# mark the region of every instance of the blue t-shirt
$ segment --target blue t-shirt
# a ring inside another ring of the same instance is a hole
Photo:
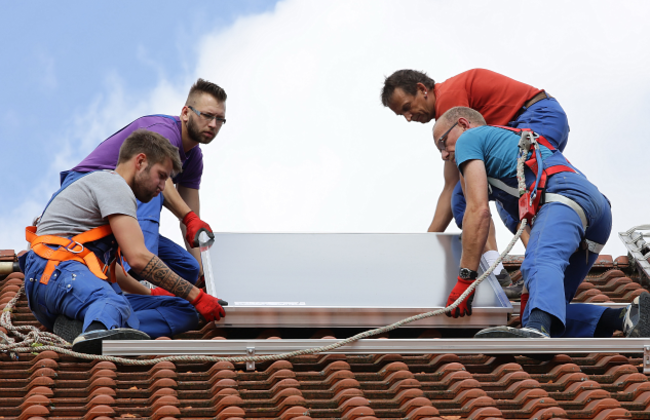
[[[458,138],[455,148],[455,157],[458,168],[465,162],[477,159],[484,162],[488,177],[499,179],[512,187],[516,187],[516,171],[519,139],[521,135],[502,128],[489,126],[481,126],[466,131]],[[596,187],[588,181],[584,175],[579,172],[563,172],[549,177],[546,187],[546,192],[560,194],[573,200],[583,208],[590,223],[601,214],[602,210],[603,197]],[[514,219],[518,220],[518,198],[513,196],[506,192],[500,192],[499,188],[493,188],[490,198],[500,202],[504,208]],[[571,166],[559,151],[554,152],[544,146],[539,145],[544,166],[563,165]],[[535,181],[531,171],[526,168],[528,188]]]
[[[516,177],[517,158],[519,151],[518,146],[521,135],[502,128],[489,126],[482,126],[467,130],[458,139],[455,146],[455,159],[459,170],[463,162],[477,159],[483,161],[485,165],[487,176],[492,178],[503,179]],[[540,145],[540,150],[543,160],[551,156],[553,152],[544,146]]]

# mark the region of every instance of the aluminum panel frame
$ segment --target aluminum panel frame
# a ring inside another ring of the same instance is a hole
[[[550,354],[573,353],[643,353],[650,344],[650,338],[560,338],[538,339],[523,338],[521,339],[362,339],[338,348],[320,353],[325,354],[341,353],[348,354],[434,354],[445,353],[468,354],[522,354],[531,353]],[[280,354],[308,348],[314,348],[333,344],[343,340],[333,339],[313,339],[295,340],[291,339],[271,340],[258,339],[234,340],[143,340],[103,341],[103,355],[120,356],[212,355],[221,356],[243,356],[250,355],[253,348],[255,355]]]

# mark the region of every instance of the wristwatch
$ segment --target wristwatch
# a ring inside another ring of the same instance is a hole
[[[465,280],[475,280],[478,276],[478,272],[467,268],[460,268],[459,273],[459,277]]]

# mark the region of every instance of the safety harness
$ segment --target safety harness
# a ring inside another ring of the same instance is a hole
[[[105,224],[71,237],[66,237],[54,235],[36,235],[37,226],[26,226],[26,240],[31,244],[31,250],[40,257],[48,260],[39,283],[48,284],[49,280],[59,263],[66,261],[76,261],[86,265],[95,276],[104,280],[108,280],[106,273],[110,267],[110,281],[116,284],[116,273],[115,266],[118,259],[122,260],[120,249],[116,244],[110,225]],[[42,213],[41,217],[58,194],[75,182],[91,173],[87,173],[77,178],[71,177],[67,178],[62,176],[62,186],[50,199]],[[101,260],[97,255],[103,256]]]
[[[560,194],[546,192],[546,185],[549,178],[553,175],[564,172],[578,173],[575,169],[561,162],[552,163],[544,168],[539,146],[542,145],[555,153],[556,148],[545,138],[534,132],[529,128],[515,128],[503,126],[494,126],[511,131],[520,135],[519,148],[519,158],[531,155],[523,164],[529,168],[535,180],[524,193],[520,194],[518,189],[508,185],[499,179],[488,177],[488,184],[518,199],[519,220],[526,220],[531,227],[540,206],[545,203],[559,202],[573,209],[578,214],[585,232],[588,226],[588,220],[582,207],[572,199]],[[599,255],[604,245],[584,238],[583,248]],[[567,164],[569,162],[564,158]]]
[[[116,259],[109,263],[103,264],[94,252],[86,246],[86,244],[103,239],[112,234],[111,226],[107,224],[92,229],[77,235],[70,238],[52,235],[46,235],[36,236],[36,226],[30,226],[26,228],[26,239],[31,245],[31,250],[39,256],[48,260],[39,282],[43,284],[48,284],[50,277],[60,262],[67,261],[76,261],[86,265],[91,272],[96,276],[104,280],[108,280],[106,273],[109,268],[111,269],[110,280],[112,283],[116,283],[115,269]],[[57,249],[50,247],[59,245]],[[118,257],[120,253],[118,247]]]

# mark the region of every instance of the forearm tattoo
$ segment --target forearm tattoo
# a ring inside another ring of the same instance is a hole
[[[183,298],[187,298],[193,287],[192,284],[185,280],[175,273],[155,255],[154,255],[142,271],[138,273],[141,277],[146,279],[155,285],[161,287],[179,297]]]

